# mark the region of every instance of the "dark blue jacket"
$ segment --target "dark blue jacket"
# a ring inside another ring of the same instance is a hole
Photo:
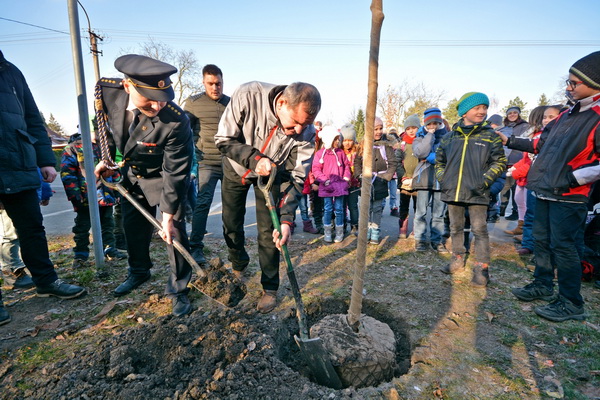
[[[40,113],[37,107],[24,77],[18,68],[6,60],[0,50],[0,193],[10,194],[41,187],[38,172],[38,167],[53,166],[57,163],[52,151],[51,143]]]

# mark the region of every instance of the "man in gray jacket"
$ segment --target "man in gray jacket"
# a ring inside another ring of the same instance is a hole
[[[224,236],[229,249],[229,259],[234,270],[241,274],[249,263],[249,256],[245,250],[244,223],[247,194],[250,186],[255,186],[256,212],[261,280],[263,294],[256,308],[263,314],[273,310],[276,304],[276,295],[279,284],[279,245],[286,243],[290,236],[296,207],[301,194],[307,169],[310,165],[314,148],[315,130],[312,124],[320,109],[321,99],[318,90],[310,84],[298,82],[280,86],[258,82],[250,82],[239,87],[234,93],[222,117],[215,140],[217,147],[225,157],[223,161],[222,201],[223,207],[222,213]],[[281,221],[281,235],[274,229],[262,192],[256,188],[257,178],[270,175],[271,168],[277,168],[278,172],[272,191]]]

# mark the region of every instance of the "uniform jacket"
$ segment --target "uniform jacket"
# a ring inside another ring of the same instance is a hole
[[[490,196],[489,188],[494,182],[506,169],[506,158],[500,138],[486,121],[478,125],[465,126],[462,119],[452,128],[454,129],[443,137],[437,150],[435,167],[436,175],[440,183],[442,193],[441,200],[448,203],[458,203],[488,205]]]
[[[431,190],[440,191],[440,185],[435,175],[435,165],[436,151],[439,146],[441,139],[447,132],[445,126],[432,133],[427,132],[424,127],[420,127],[413,142],[412,150],[414,155],[420,161],[414,171],[412,184],[414,189],[419,190]]]
[[[85,172],[83,149],[83,143],[80,139],[74,141],[65,147],[61,159],[61,169],[60,174],[67,198],[73,205],[76,211],[88,206],[87,191]],[[112,206],[118,203],[118,199],[113,190],[104,185],[101,180],[96,180],[96,191],[99,206],[104,207]],[[97,164],[101,158],[100,149],[96,143],[93,142],[94,164]],[[116,181],[120,180],[120,175],[104,178],[109,181]]]
[[[510,138],[506,145],[519,150],[538,153],[535,161],[532,165],[527,176],[527,188],[534,191],[537,196],[555,200],[575,202],[587,202],[594,182],[600,179],[600,93],[579,102],[568,111],[562,113],[559,117],[546,127],[539,139],[531,140],[524,138]]]
[[[389,145],[389,141],[374,141],[373,156],[373,179],[371,192],[372,200],[380,200],[388,196],[388,182],[393,178],[397,168],[397,160],[393,148]],[[363,158],[362,154],[358,154],[354,163],[355,176],[359,178],[362,174],[362,170]]]
[[[347,158],[343,150],[338,148],[334,149],[328,149],[322,148],[316,152],[313,160],[312,171],[319,186],[318,197],[336,197],[343,196],[348,194],[349,184],[351,177],[351,169]],[[325,185],[326,180],[330,181],[329,185]]]
[[[199,162],[204,165],[216,166],[220,168],[222,164],[222,155],[215,145],[215,136],[218,130],[218,125],[224,111],[230,100],[229,96],[223,95],[219,100],[215,101],[204,92],[199,94],[189,97],[184,104],[184,110],[189,118],[193,133],[194,141],[197,149],[196,156]]]
[[[258,162],[262,157],[267,157],[278,166],[278,180],[282,193],[287,193],[280,201],[281,222],[292,223],[297,203],[301,194],[307,172],[310,168],[314,150],[315,130],[313,125],[306,126],[300,134],[286,136],[281,128],[275,112],[275,98],[287,87],[259,82],[250,82],[240,86],[234,93],[221,119],[215,140],[217,147],[225,157],[223,161],[223,173],[230,179],[247,185],[256,180],[257,175],[254,171]]]
[[[190,172],[193,151],[192,134],[188,117],[176,104],[170,102],[153,118],[140,114],[139,122],[130,136],[125,122],[129,97],[120,84],[121,79],[102,78],[99,83],[102,87],[102,99],[104,108],[108,116],[113,144],[123,156],[124,166],[121,171],[126,186],[138,185],[151,206],[158,205],[163,212],[175,214],[185,199]]]
[[[40,187],[40,180],[37,167],[55,166],[56,160],[52,151],[50,140],[39,111],[24,77],[18,68],[6,60],[0,51],[0,193],[11,194]]]

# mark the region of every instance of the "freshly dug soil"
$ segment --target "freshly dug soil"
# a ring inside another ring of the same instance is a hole
[[[336,391],[309,381],[310,372],[301,357],[293,338],[297,331],[297,322],[291,313],[283,321],[273,315],[246,314],[240,311],[223,309],[211,312],[198,311],[185,318],[163,317],[153,324],[142,322],[137,326],[111,337],[104,337],[79,350],[75,350],[67,360],[46,365],[41,374],[35,374],[23,385],[9,381],[2,392],[2,398],[71,399],[286,399],[356,398],[357,390],[353,388]],[[346,306],[341,302],[333,308],[342,309]]]
[[[222,304],[228,307],[235,307],[245,297],[247,290],[245,285],[233,276],[233,274],[224,268],[222,260],[218,257],[210,260],[209,263],[202,268],[207,275],[206,279],[198,279],[191,284],[199,289],[204,294]]]

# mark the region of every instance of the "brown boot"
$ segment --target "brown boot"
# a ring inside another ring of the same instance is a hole
[[[261,313],[265,314],[271,312],[275,307],[277,303],[277,290],[264,290],[262,296],[257,305],[257,310]]]
[[[523,233],[523,226],[524,222],[523,220],[519,220],[516,228],[512,230],[505,230],[504,232],[509,235],[522,235]]]
[[[475,262],[473,265],[473,274],[471,284],[477,287],[484,287],[488,285],[489,281],[489,266],[487,263]]]
[[[318,232],[318,231],[313,225],[311,220],[307,220],[309,221],[303,221],[303,231],[309,233],[313,234],[317,234]]]

